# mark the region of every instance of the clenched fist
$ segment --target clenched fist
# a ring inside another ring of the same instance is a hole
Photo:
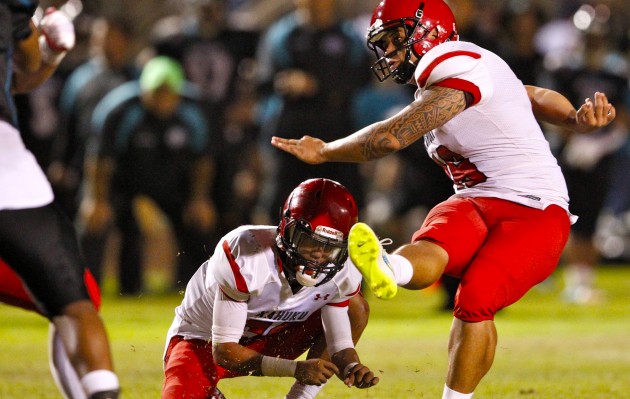
[[[64,12],[60,11],[53,7],[49,7],[46,11],[44,16],[38,25],[41,33],[40,40],[40,47],[44,60],[49,63],[54,63],[60,61],[66,51],[70,50],[74,47],[76,38],[73,24],[69,17]]]
[[[51,49],[58,52],[61,51],[67,51],[73,48],[75,44],[75,32],[73,24],[69,17],[64,12],[60,11],[53,7],[49,7],[46,11],[44,16],[40,22],[39,26],[41,33],[45,36],[47,43]]]

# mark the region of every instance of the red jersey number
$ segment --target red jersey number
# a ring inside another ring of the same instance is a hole
[[[443,168],[446,173],[453,181],[456,188],[461,189],[472,187],[487,180],[487,177],[481,172],[477,168],[469,159],[448,149],[444,146],[440,145],[436,150],[436,154],[432,157],[435,162]]]

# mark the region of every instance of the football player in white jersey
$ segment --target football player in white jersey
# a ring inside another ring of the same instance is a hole
[[[432,209],[410,243],[397,249],[394,254],[387,254],[372,230],[364,223],[357,223],[349,234],[349,255],[377,297],[388,299],[394,296],[399,285],[409,289],[422,289],[430,286],[444,274],[460,278],[449,342],[449,366],[442,398],[456,399],[469,398],[493,362],[497,340],[494,318],[496,312],[519,300],[528,290],[548,277],[556,266],[575,217],[570,214],[566,186],[563,176],[535,119],[563,126],[579,133],[587,133],[610,123],[615,118],[615,110],[603,93],[597,92],[576,110],[564,96],[551,90],[523,85],[500,57],[472,43],[459,42],[453,13],[443,0],[383,0],[374,11],[367,36],[368,44],[378,58],[372,69],[381,81],[391,77],[397,82],[414,84],[418,87],[414,101],[397,115],[366,127],[344,138],[328,143],[308,135],[296,141],[273,136],[271,144],[311,164],[326,162],[366,162],[400,150],[422,138],[429,156],[452,178],[455,195]]]
[[[304,181],[289,195],[283,207],[279,226],[242,226],[229,233],[220,240],[211,258],[202,265],[188,283],[183,301],[175,311],[175,318],[168,332],[164,362],[165,377],[162,398],[222,398],[217,386],[220,379],[251,375],[289,377],[297,379],[286,398],[313,398],[335,373],[346,385],[367,388],[378,383],[378,378],[360,361],[354,346],[367,324],[369,307],[360,293],[361,275],[348,259],[347,236],[359,216],[355,200],[345,187],[331,180],[319,178]],[[293,360],[308,350],[307,360]]]
[[[39,0],[1,0],[0,5],[0,110],[0,258],[0,300],[36,311],[50,321],[51,341],[51,370],[64,397],[75,399],[115,399],[119,397],[119,380],[113,369],[113,363],[105,327],[90,297],[84,278],[85,267],[81,258],[74,228],[70,220],[55,203],[51,186],[34,156],[25,146],[19,130],[14,94],[29,92],[45,82],[55,71],[67,53],[74,47],[75,33],[72,21],[64,12],[51,7],[47,9],[41,19],[34,16]]]

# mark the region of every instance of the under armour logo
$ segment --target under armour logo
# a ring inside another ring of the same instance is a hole
[[[328,299],[330,294],[327,294],[323,296],[320,296],[322,295],[318,293],[318,295],[317,293],[314,299],[316,301],[321,299],[326,300]]]

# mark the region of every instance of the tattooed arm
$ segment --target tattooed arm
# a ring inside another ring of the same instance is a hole
[[[403,149],[419,139],[428,132],[444,124],[461,112],[466,108],[466,97],[464,92],[458,90],[442,87],[434,86],[429,89],[425,90],[421,97],[413,102],[399,113],[388,119],[370,125],[348,136],[329,143],[310,136],[305,136],[298,140],[273,137],[271,142],[274,146],[295,156],[306,163],[315,164],[326,162],[363,162],[383,157],[389,154]]]

